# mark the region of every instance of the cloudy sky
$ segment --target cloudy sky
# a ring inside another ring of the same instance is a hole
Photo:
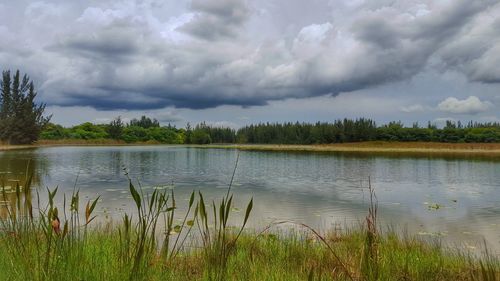
[[[370,117],[381,123],[393,120],[401,120],[407,123],[447,120],[500,121],[500,2],[496,0],[288,0],[96,0],[92,1],[72,0],[34,1],[6,0],[0,2],[0,65],[2,69],[18,69],[29,74],[37,85],[40,101],[45,102],[54,122],[70,125],[86,121],[107,122],[115,116],[130,118],[146,114],[156,118],[165,124],[169,122],[182,126],[204,120],[214,124],[237,126],[264,121],[329,121],[339,118]]]

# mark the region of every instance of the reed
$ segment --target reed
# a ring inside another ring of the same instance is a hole
[[[58,189],[48,190],[45,201],[36,189],[31,189],[31,181],[28,176],[25,182],[16,186],[15,190],[1,189],[4,202],[11,191],[16,203],[5,205],[7,216],[0,220],[0,280],[363,280],[500,280],[500,264],[497,257],[486,251],[483,257],[477,257],[437,244],[429,243],[410,236],[402,237],[393,231],[383,232],[377,222],[377,203],[374,189],[369,186],[370,200],[366,221],[362,227],[345,231],[331,230],[322,233],[306,225],[300,224],[281,230],[270,226],[259,232],[245,229],[253,207],[253,199],[248,204],[243,219],[236,228],[228,223],[233,205],[232,180],[222,198],[208,203],[201,192],[191,192],[185,213],[180,214],[173,190],[156,190],[146,195],[139,185],[129,178],[129,191],[137,210],[132,214],[124,214],[122,221],[105,224],[96,222],[95,210],[100,198],[89,201],[82,205],[79,191],[75,188],[68,198],[58,193]],[[55,202],[63,202],[61,207]]]

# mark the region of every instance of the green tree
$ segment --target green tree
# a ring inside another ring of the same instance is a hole
[[[193,135],[192,133],[190,142],[194,144],[210,144],[212,141],[209,134],[202,130],[194,130]]]
[[[171,144],[181,144],[183,141],[182,137],[177,133],[175,128],[163,127],[154,127],[147,129],[147,131],[148,139],[156,141],[160,143]]]
[[[130,121],[129,125],[132,126],[143,127],[141,128],[147,129],[153,127],[160,127],[159,121],[155,119],[152,119],[148,117],[144,116],[142,116],[139,120],[134,118]]]
[[[119,116],[116,118],[108,124],[106,130],[110,138],[117,140],[121,138],[123,132],[124,124],[122,121],[120,116]]]
[[[0,140],[12,144],[29,144],[35,142],[38,138],[43,128],[47,125],[50,120],[51,116],[45,117],[43,115],[45,108],[45,104],[36,104],[35,99],[37,95],[33,83],[26,74],[21,78],[19,70],[11,77],[10,71],[4,71],[2,76],[0,102]]]
[[[52,140],[56,140],[63,139],[67,137],[67,129],[64,128],[60,125],[55,124],[51,123],[48,123],[40,134],[40,139]]]
[[[123,140],[129,143],[138,142],[143,142],[148,140],[148,133],[147,129],[144,128],[139,126],[129,126],[125,128],[124,128],[123,132],[122,137]]]
[[[13,117],[11,103],[12,105],[11,88],[11,78],[10,71],[4,71],[2,76],[2,80],[1,87],[2,90],[0,98],[1,103],[0,110],[0,140],[4,140],[9,139],[10,135],[10,130],[11,130],[10,126],[11,120]]]
[[[192,132],[193,134],[191,124],[188,122],[186,126],[185,135],[185,142],[186,144],[190,144],[194,143],[192,141]]]
[[[72,127],[69,131],[69,137],[73,139],[102,139],[109,138],[109,136],[107,132],[106,131],[105,125],[99,125],[93,124],[89,122],[85,122],[85,123]]]

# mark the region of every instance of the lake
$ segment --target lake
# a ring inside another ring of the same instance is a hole
[[[251,218],[250,228],[261,229],[274,221],[287,220],[303,223],[322,230],[355,227],[365,220],[369,202],[368,179],[376,192],[379,205],[379,219],[382,226],[408,232],[424,239],[440,239],[451,246],[472,250],[481,248],[485,240],[493,252],[500,253],[500,159],[478,159],[393,156],[389,157],[347,153],[301,153],[241,151],[232,189],[236,198],[235,220],[242,218],[247,201],[254,197],[254,207]],[[78,188],[85,200],[101,196],[98,208],[100,219],[116,219],[126,212],[133,212],[125,172],[147,192],[153,188],[174,188],[179,205],[185,206],[192,190],[201,190],[207,198],[217,199],[224,195],[231,178],[238,152],[230,149],[196,148],[180,146],[122,146],[118,147],[54,147],[0,152],[0,182],[12,187],[28,173],[34,175],[34,186],[39,188],[43,200],[45,188],[59,187],[59,204],[63,193],[70,195],[74,187]]]

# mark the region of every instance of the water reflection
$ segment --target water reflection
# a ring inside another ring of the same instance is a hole
[[[500,245],[500,161],[492,159],[467,159],[452,157],[387,157],[348,153],[287,153],[257,152],[243,151],[241,155],[234,188],[237,209],[243,209],[250,198],[254,197],[254,211],[250,222],[252,227],[261,228],[273,221],[289,219],[324,229],[338,224],[355,225],[362,221],[366,213],[368,196],[365,189],[369,176],[379,199],[380,221],[384,224],[406,229],[425,238],[443,237],[447,242],[480,245],[483,238],[498,252]],[[140,182],[146,191],[154,187],[162,187],[175,184],[176,195],[180,203],[187,200],[192,190],[201,190],[208,200],[222,197],[230,179],[236,155],[236,150],[202,149],[183,147],[156,146],[152,147],[73,147],[45,148],[32,151],[18,151],[0,152],[0,172],[10,176],[17,175],[17,180],[22,180],[25,173],[26,159],[31,159],[37,186],[59,187],[62,192],[71,193],[76,181],[83,199],[101,196],[99,212],[112,218],[132,210],[124,169],[128,171],[131,178]],[[244,214],[237,212],[235,221]]]
[[[25,150],[15,153],[0,153],[0,218],[4,219],[9,215],[9,211],[13,215],[17,215],[16,212],[21,211],[25,211],[24,204],[26,200],[33,200],[33,196],[31,186],[42,186],[42,178],[48,168],[47,162],[41,165],[35,150]]]

